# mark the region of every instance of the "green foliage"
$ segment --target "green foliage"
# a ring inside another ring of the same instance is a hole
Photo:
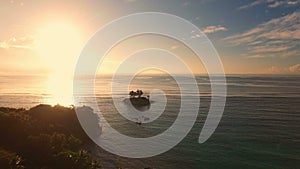
[[[11,167],[9,165],[10,161],[16,154],[16,153],[2,149],[0,149],[0,164],[1,168],[7,168]]]
[[[0,168],[17,169],[27,168],[34,169],[46,168],[52,169],[56,168],[75,169],[96,169],[100,168],[99,162],[93,160],[91,154],[82,148],[84,147],[93,146],[91,141],[87,136],[81,127],[78,121],[74,108],[68,108],[60,106],[39,105],[29,110],[22,109],[0,108],[0,132],[1,136],[0,143]]]
[[[0,166],[1,168],[18,169],[22,169],[26,168],[24,166],[24,162],[25,162],[23,158],[15,153],[13,152],[2,149],[0,149]]]
[[[96,169],[100,168],[99,162],[97,161],[92,160],[87,152],[87,151],[80,149],[82,150],[76,151],[78,152],[66,151],[56,154],[56,162],[58,162],[58,166],[63,168],[70,167],[73,169],[82,169],[86,168],[91,169]]]
[[[25,169],[24,165],[23,164],[24,162],[23,158],[18,155],[16,155],[10,160],[9,165],[11,169]]]

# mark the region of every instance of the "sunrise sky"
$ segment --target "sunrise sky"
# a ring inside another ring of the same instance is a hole
[[[86,41],[102,26],[119,17],[138,12],[161,12],[173,14],[188,20],[205,32],[216,48],[223,62],[226,73],[231,74],[300,74],[300,68],[300,0],[294,0],[218,0],[167,0],[163,1],[153,0],[106,0],[86,0],[82,1],[64,0],[43,1],[27,0],[1,0],[0,5],[0,75],[8,75],[49,74],[59,76],[61,71],[72,73],[77,58]],[[174,51],[181,51],[182,45],[168,43],[164,47]],[[109,64],[103,67],[105,73],[110,73]],[[185,59],[189,61],[189,54],[185,53]],[[120,55],[121,50],[115,54]]]

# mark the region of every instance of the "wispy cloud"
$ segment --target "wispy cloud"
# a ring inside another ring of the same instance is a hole
[[[300,64],[292,64],[294,65],[286,66],[272,66],[268,68],[267,69],[265,73],[276,74],[284,74],[282,73],[291,74],[299,74],[300,72]]]
[[[216,25],[218,26],[209,26],[203,29],[203,32],[206,33],[212,33],[220,31],[227,31],[227,28],[220,25]]]
[[[287,0],[284,0],[280,1],[275,1],[267,6],[270,8],[274,8],[282,6],[294,6],[300,4],[299,1],[300,0],[292,1]]]
[[[26,36],[22,37],[18,37],[20,38],[13,37],[8,40],[7,40],[0,42],[0,48],[6,49],[15,48],[26,49],[30,49],[34,46],[33,45],[34,40],[32,36]]]
[[[285,57],[291,56],[300,53],[298,48],[296,47],[300,45],[300,12],[297,12],[278,18],[273,19],[267,22],[263,23],[252,29],[241,34],[237,34],[227,37],[223,39],[227,44],[231,44],[233,46],[246,46],[246,50],[248,54],[249,58],[264,58],[261,56],[270,57],[275,57],[274,53],[278,56]]]
[[[126,2],[133,3],[131,2],[136,2],[138,0],[123,0]]]
[[[180,45],[174,45],[169,48],[172,50],[174,50],[180,48]]]
[[[253,55],[245,54],[241,54],[241,56],[242,56],[249,59],[256,59],[269,58],[273,58],[276,56],[272,54],[267,55],[263,54],[253,54],[255,55],[251,54]]]
[[[238,7],[238,10],[241,10],[253,7],[254,6],[256,6],[267,2],[264,0],[257,0],[253,2],[249,4],[248,4]]]
[[[254,46],[248,49],[252,50],[252,52],[257,53],[268,52],[272,52],[272,53],[276,52],[280,52],[288,50],[291,47],[287,46],[267,46],[263,45],[265,46]]]
[[[294,65],[293,65],[289,67],[289,71],[293,73],[300,73],[300,64],[296,64]]]
[[[182,6],[185,6],[183,7],[188,6],[190,5],[190,1],[187,1],[183,3]]]
[[[272,66],[270,67],[266,70],[267,75],[268,74],[277,74],[290,73],[289,69],[285,67]]]
[[[284,6],[288,7],[291,6],[300,5],[300,1],[298,0],[257,0],[253,2],[239,7],[238,6],[238,10],[241,10],[249,8],[260,5],[264,4],[268,6],[270,8],[274,8]]]

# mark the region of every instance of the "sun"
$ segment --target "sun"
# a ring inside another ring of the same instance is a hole
[[[76,26],[66,22],[61,21],[59,22],[51,22],[44,25],[39,29],[36,38],[36,50],[40,56],[49,62],[50,67],[51,65],[66,62],[70,62],[74,56],[82,46],[82,41],[80,33]]]
[[[46,23],[38,29],[35,40],[35,49],[44,66],[50,70],[49,77],[48,85],[47,89],[52,98],[47,103],[53,104],[57,104],[68,105],[72,104],[72,77],[74,70],[75,64],[80,53],[80,51],[83,46],[83,41],[78,27],[65,21],[59,21]]]

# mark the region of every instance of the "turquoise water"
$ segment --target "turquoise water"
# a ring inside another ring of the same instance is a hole
[[[276,169],[287,168],[294,169],[300,167],[300,80],[299,76],[251,76],[227,76],[228,94],[225,110],[223,116],[219,125],[215,132],[209,140],[202,144],[198,144],[198,138],[207,114],[210,103],[210,87],[209,78],[205,76],[198,76],[197,79],[200,92],[201,101],[199,114],[196,122],[190,132],[181,143],[169,151],[154,157],[143,159],[133,159],[115,156],[95,146],[95,154],[101,159],[103,168],[114,168],[118,167],[127,168],[143,168],[147,167],[158,168],[249,168],[268,168]],[[144,93],[148,93],[153,89],[162,89],[167,95],[168,102],[164,112],[159,118],[152,122],[140,126],[120,116],[114,107],[108,91],[110,81],[110,77],[99,77],[96,81],[96,90],[98,104],[105,117],[112,126],[120,132],[127,135],[137,137],[148,137],[161,133],[171,126],[178,113],[180,106],[180,91],[174,80],[167,76],[145,76],[134,79],[130,87],[132,89],[143,89]],[[19,107],[30,107],[43,102],[49,97],[51,97],[51,93],[47,93],[42,84],[46,81],[43,77],[20,77],[16,79],[9,77],[1,77],[0,90],[0,106]],[[119,98],[123,99],[127,97],[127,93],[118,93]],[[192,93],[189,97],[198,97],[198,94]],[[155,101],[151,104],[161,104]]]

